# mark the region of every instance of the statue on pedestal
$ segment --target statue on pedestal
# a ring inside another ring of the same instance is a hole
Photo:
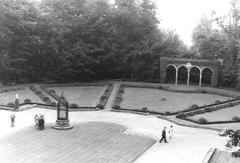
[[[59,129],[64,130],[73,128],[74,127],[69,124],[68,103],[66,100],[66,99],[63,95],[63,94],[62,92],[61,98],[58,102],[57,109],[57,117],[56,124],[52,127],[55,129]]]

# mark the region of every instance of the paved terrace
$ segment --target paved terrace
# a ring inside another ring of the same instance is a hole
[[[63,131],[55,130],[51,128],[55,123],[57,111],[37,108],[20,112],[15,112],[16,118],[16,128],[10,128],[10,116],[12,112],[0,110],[0,121],[1,125],[0,140],[0,162],[6,163],[45,162],[58,163],[73,162],[94,162],[92,163],[105,162],[102,160],[107,160],[111,163],[119,162],[154,163],[166,163],[174,162],[183,163],[201,163],[206,154],[211,147],[218,148],[223,148],[226,142],[224,137],[219,137],[216,131],[205,130],[179,126],[167,121],[159,119],[152,115],[147,116],[124,113],[117,113],[104,111],[86,112],[70,112],[70,124],[74,126],[73,130]],[[174,125],[174,134],[172,140],[168,140],[167,144],[153,143],[161,138],[161,131],[164,126],[168,126]],[[39,113],[44,114],[46,121],[46,129],[42,131],[35,130],[34,125],[34,115]]]
[[[46,163],[59,162],[69,163],[80,162],[84,163],[93,162],[97,162],[102,163],[106,162],[123,163],[132,162],[135,160],[150,147],[155,143],[155,140],[145,137],[123,134],[127,127],[111,123],[93,122],[74,125],[74,129],[70,130],[53,130],[49,124],[44,131],[36,131],[32,126],[25,129],[0,140],[1,144],[0,149],[0,160],[16,163],[18,162],[31,163],[38,163],[42,162]]]

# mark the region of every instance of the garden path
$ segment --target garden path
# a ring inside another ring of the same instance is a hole
[[[107,104],[106,102],[105,109],[104,110],[108,111],[112,109],[112,105],[117,94],[117,92],[119,88],[121,83],[118,82],[114,82],[113,84],[113,88],[109,98],[108,99]]]

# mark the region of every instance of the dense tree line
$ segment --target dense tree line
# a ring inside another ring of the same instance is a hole
[[[232,0],[231,3],[231,8],[228,15],[218,15],[214,12],[212,13],[212,17],[210,18],[203,17],[200,22],[195,28],[192,35],[193,41],[193,48],[195,52],[195,56],[199,58],[210,59],[217,59],[222,62],[220,70],[220,78],[219,82],[220,86],[229,87],[233,87],[239,88],[240,84],[239,82],[240,80],[240,65],[239,67],[240,62],[239,57],[240,59],[240,50],[239,52],[240,44],[240,30],[239,26],[240,22],[240,5],[239,0]]]
[[[42,0],[41,3],[33,3],[26,0],[1,0],[0,3],[0,72],[1,80],[6,83],[11,81],[20,82],[39,82],[44,81],[53,82],[84,81],[104,79],[124,78],[129,79],[132,75],[135,80],[145,80],[159,81],[159,60],[160,56],[180,57],[188,53],[187,49],[177,35],[172,32],[162,32],[159,28],[159,22],[156,17],[155,10],[155,5],[149,0],[115,0],[114,4],[110,3],[106,0]]]

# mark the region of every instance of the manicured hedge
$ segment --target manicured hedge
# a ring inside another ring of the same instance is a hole
[[[189,115],[191,114],[191,116],[195,114],[201,114],[207,112],[214,111],[223,108],[234,106],[240,104],[240,98],[235,98],[237,99],[229,99],[225,101],[218,101],[220,100],[215,101],[215,103],[208,105],[199,106],[195,104],[191,105],[189,108],[182,110],[170,112],[171,111],[161,112],[153,112],[156,113],[166,115],[177,115],[175,114],[186,112],[186,113],[189,112],[195,111],[194,113],[189,113]],[[127,87],[146,88],[159,89],[163,89],[169,91],[170,88],[168,86],[156,85],[157,84],[151,85],[147,84],[141,85],[121,84],[116,97],[113,104],[112,108],[115,109],[121,109],[120,104],[121,106],[122,99],[122,95],[124,92],[124,88]],[[136,109],[127,108],[130,110],[136,110]],[[137,110],[139,111],[141,111],[142,110]],[[199,92],[202,93],[202,91]],[[218,107],[215,107],[216,106]]]
[[[106,89],[105,90],[103,94],[100,98],[99,101],[95,107],[89,107],[81,106],[81,107],[74,103],[70,104],[69,104],[71,109],[94,109],[98,108],[100,109],[104,109],[106,103],[110,95],[113,88],[113,84],[108,84]],[[74,86],[103,86],[106,84],[104,83],[77,83],[73,84],[60,84],[48,85],[44,87],[42,87],[42,89],[58,101],[62,101],[61,97],[60,96],[56,94],[55,90],[49,90],[45,88],[50,87],[62,87],[67,86],[65,87]],[[63,101],[64,103],[68,101]]]
[[[13,87],[15,88],[2,89],[1,88],[0,93],[4,93],[14,91],[20,90],[24,90],[25,88],[26,87],[21,87],[17,88]]]
[[[43,94],[42,93],[40,90],[38,90],[36,86],[32,85],[28,87],[30,88],[29,89],[33,91],[43,102],[49,105],[53,104],[52,103],[52,101],[48,98],[50,97],[48,97]]]
[[[104,92],[102,96],[101,96],[99,101],[97,105],[95,106],[100,109],[104,109],[104,108],[111,93],[113,88],[113,84],[108,84],[107,87]]]

